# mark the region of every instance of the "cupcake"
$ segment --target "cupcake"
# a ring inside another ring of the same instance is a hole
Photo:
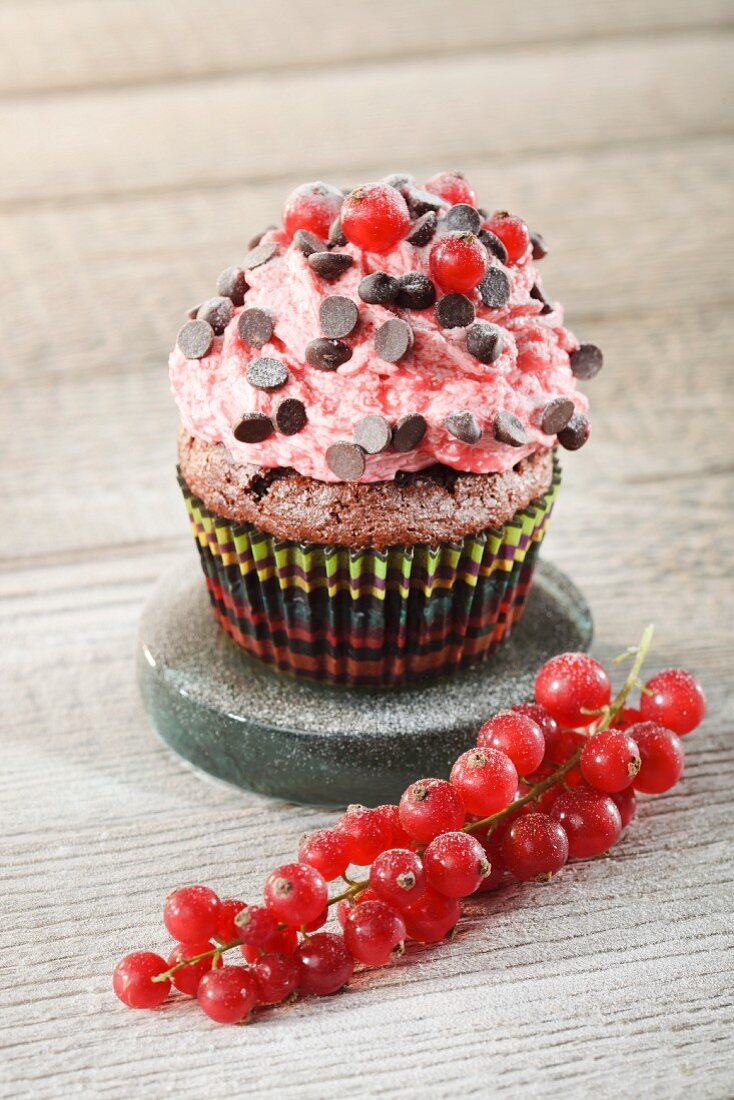
[[[588,401],[576,388],[577,379],[589,379],[601,368],[601,353],[566,330],[560,305],[546,294],[536,268],[546,246],[517,216],[481,210],[469,183],[457,173],[442,173],[422,185],[400,174],[346,193],[321,182],[299,186],[286,200],[281,228],[271,228],[253,240],[239,264],[223,271],[216,295],[191,311],[170,358],[170,381],[180,414],[179,478],[215,616],[234,642],[248,654],[286,673],[337,684],[390,686],[448,674],[482,660],[509,637],[523,609],[559,484],[558,446],[575,451],[589,438]]]

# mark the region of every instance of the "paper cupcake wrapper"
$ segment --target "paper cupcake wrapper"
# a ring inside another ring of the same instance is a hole
[[[560,469],[555,462],[553,483],[544,496],[518,513],[504,527],[433,547],[424,544],[360,550],[279,540],[249,524],[233,524],[208,510],[179,477],[215,615],[230,637],[248,654],[284,672],[336,684],[389,686],[447,674],[480,661],[508,637],[523,611],[539,550],[559,487]]]

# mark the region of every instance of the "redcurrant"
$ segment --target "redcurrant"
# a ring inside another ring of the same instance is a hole
[[[569,841],[561,824],[546,814],[532,812],[515,819],[506,833],[502,845],[502,855],[507,871],[522,881],[532,880],[547,881],[566,864],[569,853]]]
[[[344,939],[347,949],[358,961],[371,966],[379,966],[402,953],[406,930],[405,924],[399,913],[383,901],[376,900],[366,902],[353,907],[346,917],[344,928]]]
[[[484,224],[484,227],[496,235],[504,244],[508,254],[508,264],[517,264],[526,254],[530,244],[530,235],[527,226],[523,220],[506,212],[498,211],[491,215]]]
[[[265,906],[256,906],[245,906],[235,919],[236,937],[252,947],[266,949],[272,942],[279,932],[278,918],[271,909]]]
[[[221,906],[220,898],[207,886],[195,885],[180,888],[167,897],[164,908],[163,917],[166,928],[175,940],[186,943],[200,942],[211,938],[216,932]]]
[[[438,238],[431,248],[429,262],[431,276],[442,288],[445,292],[465,293],[474,289],[485,276],[488,262],[486,248],[473,233],[447,233]]]
[[[631,725],[636,724],[643,720],[642,713],[639,709],[628,707],[623,707],[615,720],[616,727],[624,730],[628,729]]]
[[[297,989],[299,976],[297,964],[292,957],[280,954],[269,954],[258,959],[252,967],[252,973],[256,982],[258,994],[258,1001],[262,1004],[275,1004],[281,1002]]]
[[[442,895],[453,898],[462,898],[476,891],[484,878],[490,873],[491,867],[481,843],[469,833],[461,832],[447,832],[437,837],[427,846],[423,855],[423,861],[427,885]]]
[[[376,812],[389,826],[391,833],[390,848],[409,848],[412,842],[410,837],[404,830],[400,821],[400,817],[399,806],[394,804],[386,804],[376,808]]]
[[[517,790],[518,782],[517,770],[508,755],[496,749],[479,747],[468,751],[460,756],[453,766],[450,779],[452,785],[457,791],[466,810],[480,817],[492,815],[510,804]]]
[[[620,813],[622,826],[623,829],[628,825],[635,815],[637,802],[633,785],[611,795]]]
[[[426,844],[441,833],[460,829],[464,822],[465,812],[462,800],[457,792],[451,784],[441,779],[431,778],[418,781],[407,788],[400,800],[400,820],[403,827],[412,838],[422,844]]]
[[[461,172],[455,171],[444,171],[433,175],[425,184],[425,189],[443,199],[451,205],[463,203],[476,206],[477,195],[474,189],[469,183]]]
[[[410,225],[410,216],[406,202],[401,193],[392,186],[382,183],[372,183],[356,188],[345,197],[341,211],[341,224],[344,235],[351,243],[364,250],[378,253],[387,252],[406,236]]]
[[[299,985],[302,993],[322,996],[331,994],[342,988],[353,974],[354,961],[341,935],[327,932],[319,932],[301,942],[295,954],[295,959],[299,972]]]
[[[298,854],[299,862],[308,864],[320,872],[326,881],[331,881],[343,875],[350,863],[349,842],[347,836],[337,830],[327,829],[321,829],[303,838],[300,844]]]
[[[325,240],[328,236],[331,223],[338,216],[344,197],[341,191],[334,187],[320,181],[300,185],[287,197],[283,212],[283,225],[288,237],[292,239],[298,229],[307,230]]]
[[[641,762],[638,747],[631,735],[627,732],[616,729],[608,729],[592,735],[584,745],[580,761],[580,767],[583,777],[589,785],[600,791],[611,794],[630,786],[640,769]]]
[[[400,908],[410,905],[418,899],[425,888],[425,877],[421,858],[413,851],[405,849],[391,849],[380,854],[372,864],[369,878],[370,886],[381,899]]]
[[[554,751],[560,731],[560,728],[555,720],[545,709],[536,703],[522,703],[514,705],[511,710],[530,718],[539,726],[544,737],[546,757]]]
[[[297,930],[291,927],[287,927],[279,930],[274,938],[268,942],[266,949],[247,944],[243,944],[241,948],[242,955],[247,962],[252,963],[262,957],[264,949],[269,954],[281,954],[290,956],[294,954],[299,942]]]
[[[389,848],[392,840],[392,830],[382,811],[352,804],[336,824],[335,831],[343,836],[347,843],[348,862],[367,867],[380,852]]]
[[[640,708],[643,719],[659,723],[681,736],[690,732],[700,724],[706,714],[706,699],[701,685],[698,679],[690,673],[680,669],[668,669],[652,677],[645,686],[645,690],[642,695]]]
[[[416,942],[431,943],[439,942],[454,928],[461,914],[460,902],[456,899],[447,897],[428,887],[416,903],[403,911],[402,915],[404,920],[408,937]]]
[[[169,969],[168,963],[159,955],[148,951],[140,951],[128,955],[117,964],[113,976],[113,989],[118,998],[128,1007],[142,1009],[150,1009],[158,1007],[167,997],[171,988],[170,979],[155,984],[151,979]]]
[[[527,775],[539,767],[544,758],[546,747],[541,727],[529,716],[513,711],[504,711],[491,718],[482,726],[476,742],[483,749],[495,749],[505,754],[513,763],[519,775]]]
[[[602,854],[617,840],[622,826],[620,813],[612,798],[599,792],[585,788],[569,791],[562,790],[554,802],[550,812],[552,817],[561,824],[568,838],[569,858],[588,858]]]
[[[589,726],[597,717],[594,713],[609,704],[611,696],[611,684],[608,674],[599,662],[583,653],[564,653],[551,659],[542,666],[535,679],[535,701],[543,706],[562,727],[570,728]]]
[[[294,927],[307,924],[320,916],[328,901],[328,890],[323,876],[311,866],[301,863],[293,863],[281,866],[271,873],[266,883],[264,892],[265,902],[268,908],[279,921]]]
[[[240,938],[240,932],[235,923],[235,917],[246,908],[245,902],[235,899],[226,899],[221,902],[217,924],[214,935],[226,942]]]
[[[217,1023],[226,1024],[238,1023],[245,1019],[256,1006],[258,999],[258,991],[256,979],[247,967],[228,965],[215,970],[210,970],[202,977],[198,987],[197,1000],[204,1013]]]
[[[637,791],[656,794],[665,792],[673,787],[681,777],[684,766],[684,751],[679,737],[668,728],[654,722],[644,722],[630,727],[629,733],[637,744],[641,760],[641,767],[633,782]]]
[[[204,974],[212,969],[214,956],[210,956],[195,963],[185,966],[175,972],[172,979],[175,986],[180,992],[190,996],[196,996],[199,984]],[[178,964],[184,959],[189,959],[212,950],[214,946],[209,942],[190,945],[184,944],[178,944],[169,957],[166,969],[170,969]]]

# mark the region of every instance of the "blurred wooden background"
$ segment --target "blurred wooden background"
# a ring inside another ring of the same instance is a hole
[[[732,5],[724,0],[556,0],[371,3],[120,0],[5,0],[0,3],[0,440],[4,521],[0,538],[3,771],[0,779],[3,1026],[0,1094],[8,1097],[228,1095],[316,1098],[359,1090],[365,1096],[469,1095],[729,1098],[734,1087],[731,928],[733,406]],[[424,176],[444,167],[463,167],[489,206],[516,209],[550,241],[543,274],[579,336],[604,347],[606,370],[590,385],[594,435],[586,450],[565,460],[565,484],[545,552],[582,586],[596,614],[598,654],[606,658],[636,639],[647,620],[659,624],[654,665],[682,663],[700,673],[712,702],[705,728],[687,742],[690,769],[681,788],[647,808],[611,859],[575,865],[548,889],[520,887],[470,908],[466,929],[449,947],[416,953],[380,973],[358,976],[346,994],[321,1003],[305,1002],[246,1029],[216,1029],[190,1006],[132,1016],[113,1000],[108,985],[113,960],[129,949],[161,945],[159,907],[170,887],[203,880],[226,894],[253,896],[267,868],[291,854],[300,834],[334,815],[264,801],[203,781],[183,768],[152,739],[136,696],[132,661],[139,610],[157,576],[192,548],[174,478],[175,412],[167,390],[166,357],[186,307],[209,292],[220,269],[240,258],[248,235],[277,217],[283,196],[299,181],[320,177],[345,186],[401,168]]]

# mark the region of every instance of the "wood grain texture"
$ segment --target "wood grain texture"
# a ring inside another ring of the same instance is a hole
[[[32,94],[0,104],[4,134],[0,226],[0,480],[6,516],[0,531],[0,728],[4,733],[0,796],[0,1096],[12,1098],[192,1096],[315,1099],[358,1091],[368,1097],[569,1097],[729,1100],[734,1079],[732,787],[734,780],[731,603],[734,556],[731,349],[734,345],[728,41],[721,30],[732,12],[727,3],[588,3],[511,4],[426,5],[374,5],[321,24],[334,6],[287,3],[220,5],[226,34],[194,3],[15,0],[0,6],[0,91]],[[609,658],[657,620],[653,668],[683,663],[700,673],[710,698],[710,717],[688,742],[687,778],[674,793],[648,803],[611,858],[572,865],[548,888],[522,886],[470,906],[462,934],[441,949],[418,949],[382,972],[358,975],[344,995],[268,1014],[253,1028],[217,1029],[188,1005],[131,1015],[109,993],[111,963],[129,948],[165,946],[158,915],[164,894],[181,882],[204,880],[226,894],[254,897],[268,868],[292,855],[300,834],[334,816],[242,794],[184,769],[149,733],[133,683],[135,636],[141,605],[159,574],[192,548],[173,475],[175,419],[163,365],[182,313],[239,254],[250,230],[273,219],[285,191],[299,179],[332,174],[340,182],[392,170],[397,147],[402,164],[422,175],[452,161],[463,164],[490,204],[519,208],[552,242],[543,274],[578,334],[604,347],[607,367],[590,385],[594,432],[589,448],[565,459],[563,488],[544,553],[572,575],[594,607],[599,657]],[[387,8],[401,29],[394,38],[382,34]],[[222,110],[235,140],[221,142]],[[497,111],[497,86],[514,89]],[[293,29],[277,53],[282,19]],[[331,68],[313,64],[315,43]]]

